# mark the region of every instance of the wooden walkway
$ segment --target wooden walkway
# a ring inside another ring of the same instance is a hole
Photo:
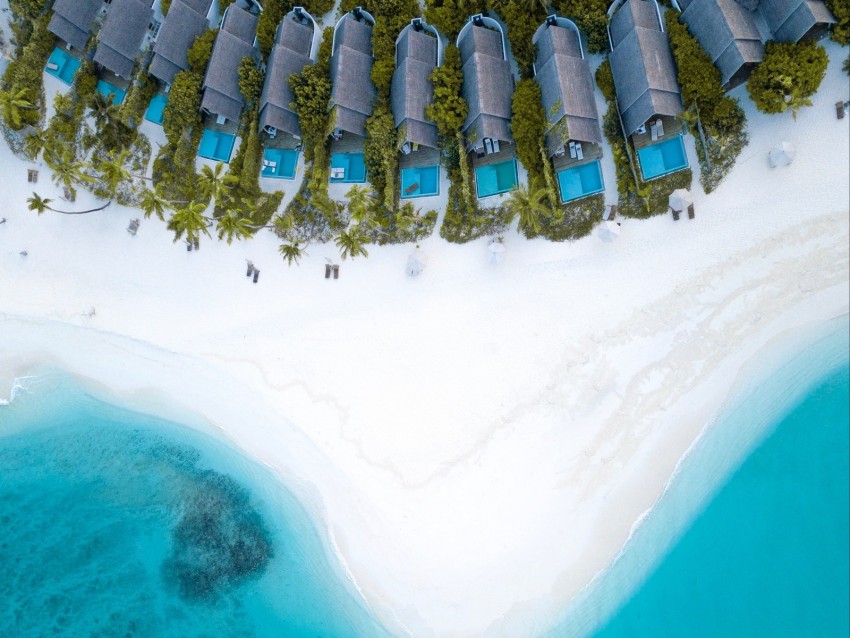
[[[343,134],[343,135],[341,140],[331,140],[330,152],[331,154],[338,153],[358,153],[363,152],[363,146],[364,138],[347,132]]]
[[[600,159],[602,156],[602,151],[601,147],[595,144],[586,143],[582,143],[583,159],[571,158],[568,151],[562,156],[552,158],[552,162],[555,172],[581,165]]]

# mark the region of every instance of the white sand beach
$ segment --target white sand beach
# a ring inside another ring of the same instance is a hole
[[[270,232],[233,246],[202,239],[200,252],[187,252],[156,219],[143,220],[135,238],[125,228],[140,212],[113,206],[90,216],[38,215],[27,210],[26,165],[0,144],[0,218],[0,337],[0,398],[8,400],[13,381],[49,363],[79,376],[94,393],[201,428],[210,427],[279,473],[328,529],[344,566],[376,615],[398,636],[530,636],[545,628],[580,590],[618,554],[635,522],[655,503],[681,457],[738,382],[738,371],[762,349],[808,326],[848,312],[850,191],[848,119],[836,121],[834,103],[848,98],[847,78],[840,69],[845,52],[829,42],[830,68],[812,106],[791,117],[757,114],[742,87],[734,92],[746,106],[751,140],[729,178],[708,197],[694,180],[695,219],[622,220],[622,235],[611,244],[595,235],[563,245],[506,234],[504,263],[488,264],[486,239],[455,247],[435,235],[420,245],[430,258],[421,277],[407,278],[403,269],[413,246],[371,247],[369,258],[341,264],[339,281],[323,279],[325,258],[338,259],[334,245],[311,246],[299,267],[286,267]],[[766,154],[783,139],[799,149],[793,165],[770,170]],[[44,166],[36,192],[59,200]],[[262,271],[257,285],[244,276],[246,258]],[[75,206],[86,209],[90,195],[81,193]],[[611,201],[616,188],[605,174]]]

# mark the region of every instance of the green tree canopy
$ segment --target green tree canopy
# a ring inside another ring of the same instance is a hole
[[[800,107],[811,105],[810,97],[817,91],[825,75],[828,64],[828,57],[823,47],[812,41],[802,41],[796,44],[790,43],[767,42],[764,59],[751,75],[747,84],[747,91],[759,110],[770,114],[781,113],[790,109],[795,116]]]
[[[434,101],[426,107],[426,116],[436,123],[440,135],[448,138],[453,137],[462,125],[468,113],[468,105],[460,93],[463,80],[463,74],[461,68],[459,49],[452,43],[445,48],[443,64],[432,72],[431,79],[434,89]]]

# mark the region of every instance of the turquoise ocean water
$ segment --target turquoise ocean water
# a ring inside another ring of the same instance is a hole
[[[603,638],[650,637],[654,638],[779,637],[846,638],[850,633],[850,440],[850,366],[846,317],[834,323],[826,336],[780,365],[776,373],[757,387],[700,442],[665,495],[635,534],[618,561],[585,595],[582,603],[549,635]],[[724,465],[716,459],[752,435],[739,435],[763,415],[772,420],[715,488],[709,487]],[[705,502],[692,512],[693,499]]]
[[[388,635],[368,613],[350,583],[345,582],[307,513],[268,471],[217,440],[171,423],[130,412],[85,395],[68,378],[49,373],[0,409],[0,636],[5,637],[251,637],[355,637]]]

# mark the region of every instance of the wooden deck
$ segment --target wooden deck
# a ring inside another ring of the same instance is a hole
[[[264,130],[261,134],[261,143],[262,147],[283,150],[293,150],[300,149],[303,141],[298,139],[287,133],[279,131],[273,139]]]
[[[401,169],[440,165],[440,154],[437,149],[426,147],[421,147],[417,150],[405,155],[400,154],[399,159],[399,168]]]
[[[516,152],[515,145],[503,142],[500,142],[500,152],[486,155],[479,157],[474,153],[470,153],[470,158],[472,171],[480,167],[512,160],[516,157]]]
[[[118,76],[104,68],[101,67],[97,75],[99,80],[105,81],[126,92],[129,90],[130,82]]]
[[[553,167],[555,172],[596,161],[602,157],[602,151],[601,147],[595,144],[586,143],[582,143],[583,159],[571,158],[568,152],[561,156],[552,158]]]
[[[635,133],[631,137],[632,143],[636,151],[678,135],[686,128],[682,119],[663,116],[653,117],[651,122],[661,118],[665,134],[654,141],[651,138],[649,122],[646,125],[646,133],[642,134]]]
[[[358,153],[363,152],[363,146],[364,138],[347,132],[343,134],[343,135],[341,140],[332,140],[330,147],[330,154],[339,153]]]
[[[227,120],[224,124],[217,124],[217,116],[209,114],[203,114],[203,128],[237,136],[239,128],[239,122]]]

